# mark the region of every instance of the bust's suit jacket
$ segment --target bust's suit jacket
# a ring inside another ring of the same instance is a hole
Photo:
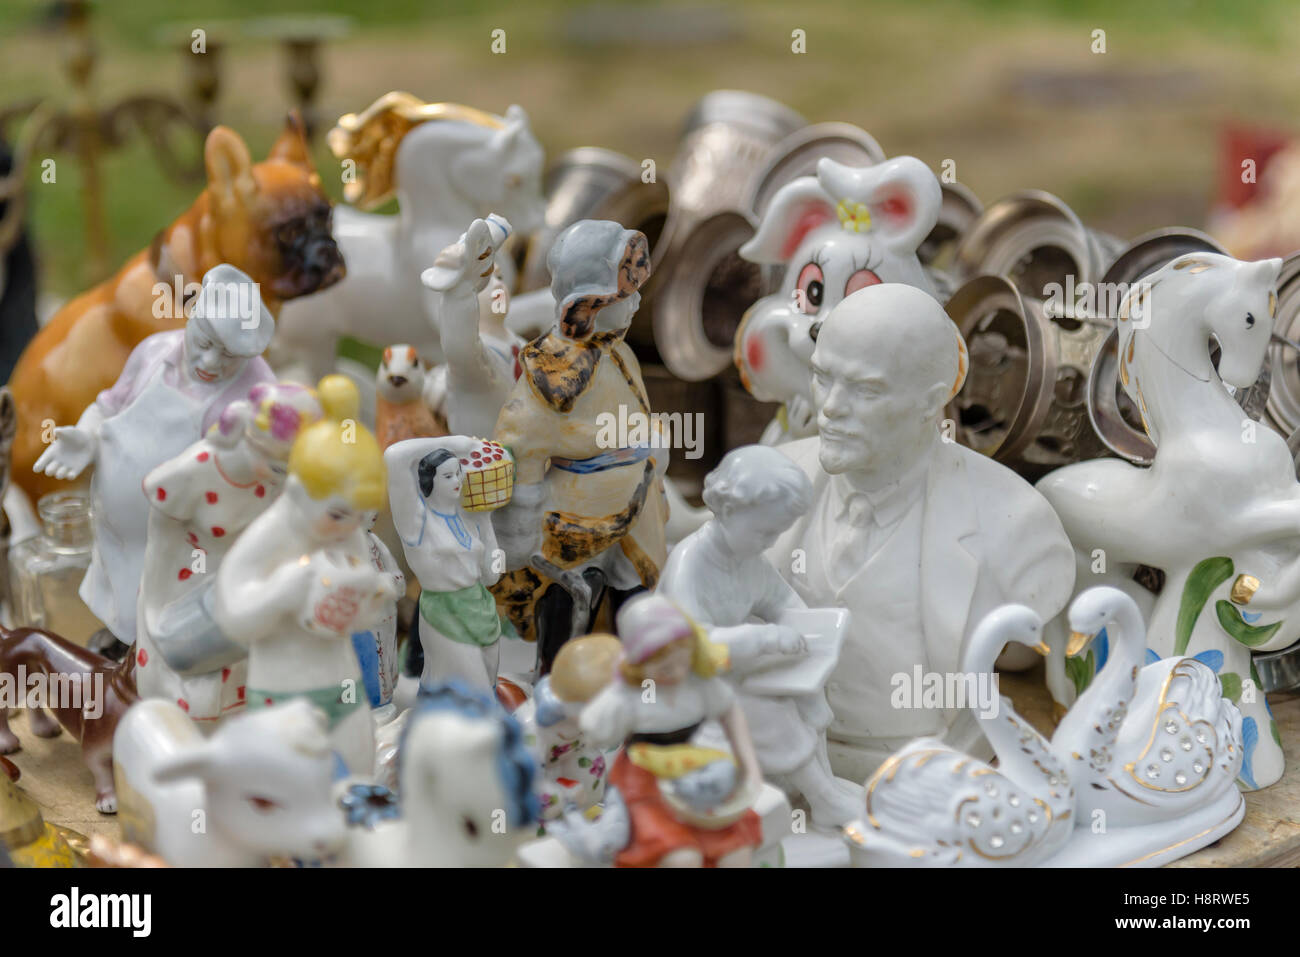
[[[1034,488],[1009,469],[980,454],[955,443],[939,441],[924,479],[919,566],[913,583],[919,594],[920,640],[927,670],[943,673],[959,672],[963,649],[973,630],[988,612],[1005,603],[1023,603],[1038,612],[1045,622],[1058,615],[1073,593],[1075,562],[1073,549],[1054,510]],[[824,528],[816,519],[828,495],[840,499],[843,486],[822,470],[818,458],[819,438],[812,437],[780,447],[807,473],[814,487],[814,506],[781,537],[769,555],[810,607],[839,605],[852,612],[845,648],[857,641],[859,653],[872,651],[860,643],[887,640],[888,635],[873,635],[867,623],[873,622],[868,567],[862,567],[837,588],[828,578],[825,565],[832,550]],[[870,750],[870,739],[906,737],[934,730],[933,716],[898,710],[876,715],[861,713],[854,690],[862,691],[863,682],[888,680],[887,676],[846,673],[843,654],[831,681],[840,691],[830,696],[837,717],[830,736]],[[945,741],[972,754],[990,753],[974,719],[963,709],[944,711]],[[793,571],[791,554],[802,548],[803,574]],[[871,689],[879,700],[879,687]]]

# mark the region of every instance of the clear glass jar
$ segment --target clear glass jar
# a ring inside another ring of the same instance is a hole
[[[96,631],[103,627],[79,597],[78,590],[91,561],[92,537],[89,497],[84,490],[51,492],[39,500],[37,509],[43,528],[42,533],[13,546],[9,554],[10,578],[13,607],[14,627],[37,627],[50,631],[84,647]]]

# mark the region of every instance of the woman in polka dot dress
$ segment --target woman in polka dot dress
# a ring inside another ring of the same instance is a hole
[[[247,648],[228,640],[212,622],[208,603],[219,565],[239,533],[274,501],[285,479],[290,448],[300,430],[320,418],[321,409],[311,389],[292,384],[258,384],[246,399],[229,404],[206,437],[149,473],[142,487],[152,506],[137,615],[136,680],[141,697],[170,699],[206,728],[245,704]]]

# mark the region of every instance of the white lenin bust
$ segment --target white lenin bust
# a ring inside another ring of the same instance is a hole
[[[1075,571],[1073,552],[1056,514],[1035,489],[1006,467],[945,437],[941,429],[944,407],[963,383],[968,359],[960,333],[934,298],[913,286],[886,283],[852,293],[831,311],[819,331],[812,359],[812,397],[818,409],[818,435],[781,447],[808,473],[814,488],[813,506],[779,540],[768,555],[809,607],[838,605],[851,610],[849,632],[826,694],[835,717],[828,731],[829,756],[836,775],[861,782],[896,748],[918,735],[935,735],[972,754],[990,753],[973,719],[958,701],[925,702],[917,679],[953,686],[964,643],[984,614],[1007,602],[1026,604],[1047,620],[1059,613],[1072,593]]]

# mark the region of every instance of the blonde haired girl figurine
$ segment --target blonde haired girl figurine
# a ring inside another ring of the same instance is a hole
[[[386,477],[382,454],[373,435],[357,421],[359,400],[356,386],[344,376],[332,375],[321,380],[316,391],[326,417],[300,432],[289,456],[289,477],[281,497],[249,527],[231,549],[217,576],[213,617],[228,637],[249,647],[247,697],[250,710],[295,698],[306,698],[327,714],[333,746],[352,773],[368,774],[373,766],[374,740],[361,671],[350,634],[376,625],[383,614],[385,602],[397,596],[392,577],[374,567],[363,525],[367,512],[384,507]]]
[[[256,385],[246,398],[229,404],[204,438],[150,472],[144,480],[144,493],[151,505],[137,616],[136,683],[141,697],[170,700],[206,729],[245,703],[247,648],[226,638],[213,622],[210,610],[216,571],[241,532],[274,502],[287,477],[287,462],[293,442],[301,430],[321,418],[321,407],[311,389],[288,382]]]

